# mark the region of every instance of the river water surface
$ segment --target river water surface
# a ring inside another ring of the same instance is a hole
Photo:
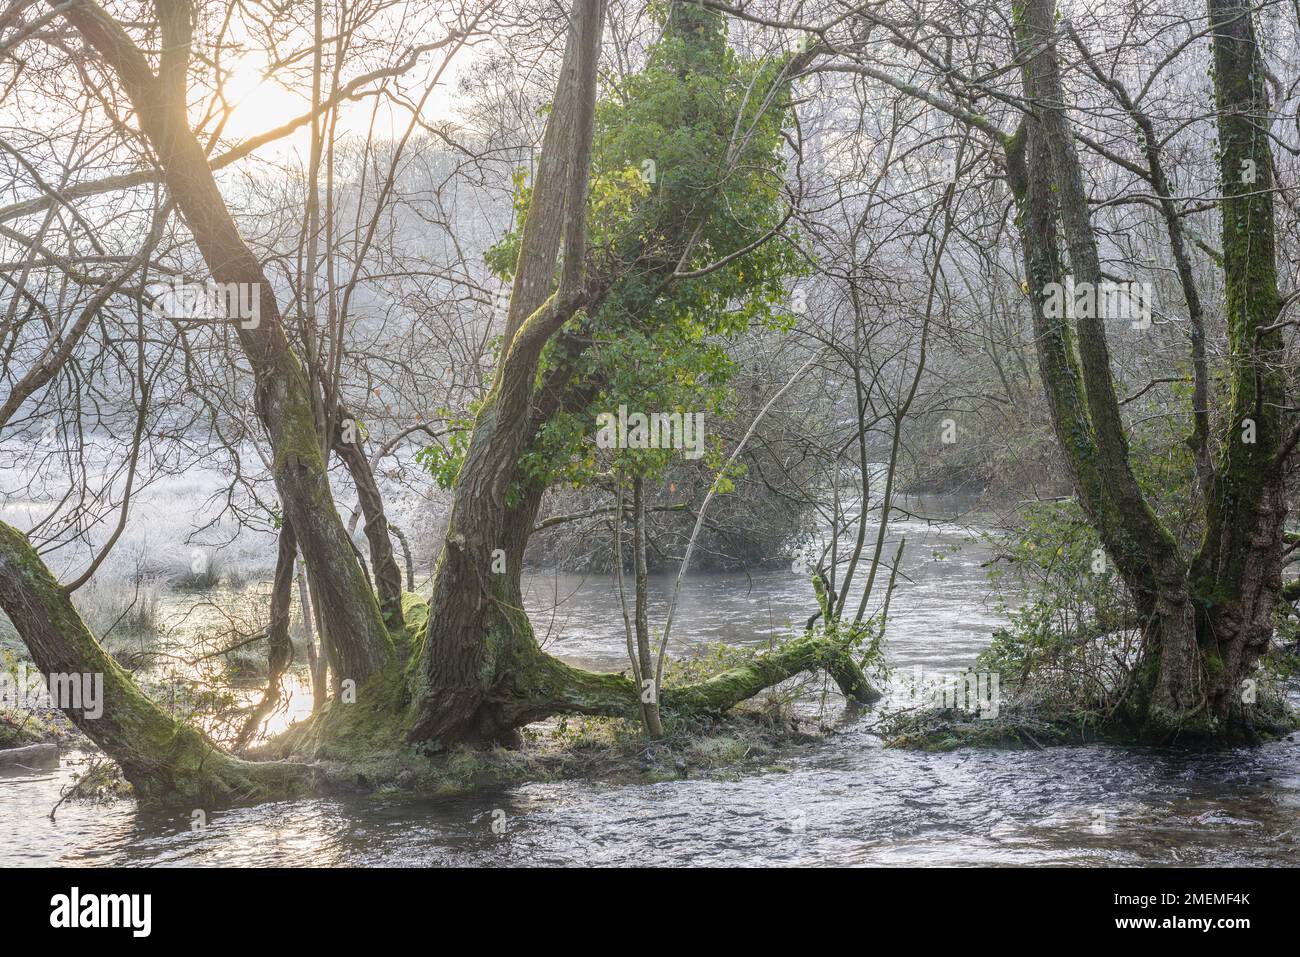
[[[1098,745],[1011,752],[914,753],[881,748],[868,716],[839,724],[830,739],[774,756],[771,770],[748,772],[733,780],[694,779],[635,785],[573,781],[518,785],[455,799],[352,797],[285,802],[212,813],[203,831],[192,831],[189,812],[145,813],[130,802],[63,805],[52,822],[48,815],[84,755],[65,755],[56,771],[0,774],[0,865],[790,865],[1002,865],[1035,864],[1099,865],[1300,864],[1300,735],[1256,749],[1203,754]],[[967,543],[961,528],[910,521],[890,528],[909,537],[903,572],[891,608],[887,652],[896,675],[954,673],[971,664],[1002,617],[988,605],[982,546]],[[676,655],[711,642],[765,642],[806,618],[813,600],[805,577],[778,570],[747,575],[696,575],[687,580],[674,629]],[[538,573],[531,576],[529,599],[537,632],[552,653],[594,667],[624,668],[622,620],[607,578]],[[662,611],[671,581],[661,580],[652,610]],[[890,697],[901,704],[900,681]]]

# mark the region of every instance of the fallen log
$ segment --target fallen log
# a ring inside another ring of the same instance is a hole
[[[58,746],[51,744],[37,744],[13,749],[0,750],[0,768],[19,766],[44,765],[56,761],[58,756]]]

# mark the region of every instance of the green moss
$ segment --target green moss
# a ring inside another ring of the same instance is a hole
[[[745,741],[731,736],[713,735],[691,742],[690,753],[699,762],[710,766],[735,764],[750,756],[751,750]]]
[[[812,729],[787,720],[773,721],[764,716],[743,713],[716,720],[683,722],[666,738],[648,745],[636,722],[614,718],[562,718],[526,728],[520,748],[459,746],[433,755],[405,746],[374,752],[363,752],[360,760],[321,762],[323,780],[336,789],[387,794],[402,792],[438,797],[463,794],[516,783],[576,779],[631,783],[642,783],[696,776],[729,778],[744,770],[761,770],[785,748],[805,745],[819,738]]]
[[[407,737],[406,719],[408,694],[402,665],[395,662],[358,689],[353,704],[336,698],[330,700],[310,719],[292,727],[264,748],[262,753],[279,758],[295,757],[316,761],[323,760],[363,765],[374,755],[389,753]]]

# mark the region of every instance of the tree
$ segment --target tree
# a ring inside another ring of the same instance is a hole
[[[492,391],[478,410],[473,435],[458,473],[451,521],[435,577],[432,615],[420,648],[409,738],[415,741],[489,740],[556,711],[629,716],[639,711],[640,690],[624,678],[581,673],[539,652],[522,608],[519,580],[523,554],[549,474],[547,469],[524,471],[532,435],[545,432],[560,413],[584,410],[605,380],[583,364],[586,340],[597,330],[605,308],[621,300],[634,306],[614,313],[672,321],[672,300],[662,308],[659,294],[670,283],[712,272],[710,232],[718,228],[713,213],[725,200],[723,189],[761,141],[768,112],[780,101],[787,78],[784,69],[758,75],[760,95],[753,95],[728,74],[729,59],[718,16],[685,4],[671,4],[661,48],[650,56],[645,104],[676,110],[677,128],[694,151],[694,169],[661,164],[659,191],[629,220],[636,227],[611,236],[611,260],[587,268],[578,231],[586,229],[586,218],[573,215],[572,197],[587,192],[587,156],[595,122],[594,75],[580,80],[567,53],[550,123],[574,122],[582,159],[562,164],[552,178],[540,163],[520,241],[504,354]],[[809,665],[808,648],[775,654],[762,668],[661,696],[663,707],[720,710]],[[562,260],[559,288],[539,303],[542,288],[518,277],[552,273],[557,252]],[[593,114],[579,125],[560,112],[580,97],[589,97]],[[815,646],[824,660],[834,662],[846,653],[832,640]],[[718,264],[738,259],[757,242],[723,248]],[[542,359],[548,342],[582,309],[583,323],[559,338]],[[489,575],[495,549],[504,552],[506,572]],[[551,191],[566,188],[565,212],[541,213],[559,208]],[[678,88],[673,98],[660,87],[671,79]],[[614,282],[634,267],[630,281]],[[718,295],[707,288],[696,296]]]
[[[158,158],[169,193],[186,222],[215,282],[257,298],[256,317],[240,317],[237,333],[256,380],[256,410],[268,433],[274,461],[273,473],[284,511],[314,578],[328,656],[339,678],[363,683],[393,659],[393,647],[376,600],[355,557],[334,504],[312,411],[312,399],[301,364],[291,349],[283,327],[280,306],[264,270],[239,233],[218,188],[202,146],[189,126],[187,80],[192,32],[192,10],[183,0],[159,0],[156,7],[163,47],[156,74],[143,53],[119,23],[95,3],[78,4],[63,14],[116,78],[132,102],[142,130]]]
[[[267,432],[285,523],[304,554],[335,683],[357,693],[337,694],[313,721],[290,732],[273,750],[293,756],[337,757],[356,747],[399,749],[404,740],[432,747],[507,739],[521,725],[558,711],[635,718],[641,691],[625,677],[582,672],[544,654],[533,638],[520,598],[521,559],[550,472],[530,468],[538,439],[560,412],[584,409],[601,383],[578,378],[593,325],[616,290],[621,267],[638,264],[646,324],[667,321],[655,310],[663,289],[741,262],[775,234],[774,227],[718,248],[712,242],[730,178],[740,176],[754,149],[767,149],[788,92],[788,64],[763,68],[740,84],[717,15],[677,2],[669,7],[658,73],[693,91],[686,108],[713,111],[694,118],[718,132],[695,144],[700,162],[633,216],[611,251],[589,244],[590,184],[604,3],[575,0],[564,57],[518,248],[503,350],[491,389],[480,404],[458,469],[453,506],[427,612],[410,607],[405,628],[390,632],[334,505],[324,457],[338,441],[318,428],[319,382],[310,382],[285,333],[278,303],[262,266],[236,229],[186,114],[186,81],[192,14],[186,3],[158,0],[157,11],[163,44],[156,73],[125,27],[91,2],[59,10],[129,96],[166,184],[215,280],[257,292],[260,318],[236,330],[256,381],[257,412]],[[252,764],[228,756],[154,706],[105,655],[23,536],[5,525],[0,543],[0,601],[43,669],[110,673],[112,690],[102,720],[73,719],[116,760],[142,793],[210,793],[225,797],[272,793],[309,774],[292,761]],[[711,680],[663,694],[663,707],[680,712],[719,712],[804,669],[853,667],[844,641],[811,634]],[[362,488],[365,470],[341,451]]]
[[[951,38],[965,31],[986,38],[997,9],[983,4],[952,16],[974,22],[954,31],[947,23],[895,18],[888,9],[865,5],[821,22],[798,22],[715,4],[758,24],[801,29],[809,34],[807,75],[842,74],[880,85],[944,115],[990,143],[1011,191],[1042,387],[1075,495],[1134,599],[1144,632],[1140,655],[1122,691],[1124,717],[1144,737],[1159,741],[1250,736],[1250,679],[1273,634],[1273,616],[1281,591],[1282,548],[1287,506],[1284,480],[1300,437],[1300,425],[1288,419],[1288,386],[1276,257],[1274,158],[1270,144],[1270,73],[1257,38],[1252,5],[1231,0],[1208,0],[1204,29],[1188,21],[1189,40],[1155,63],[1156,75],[1203,33],[1210,37],[1218,148],[1218,204],[1222,252],[1206,247],[1223,271],[1226,333],[1225,404],[1214,436],[1203,307],[1187,258],[1185,203],[1172,193],[1151,118],[1117,78],[1120,67],[1102,70],[1070,22],[1059,20],[1054,0],[1014,0],[1004,68],[988,69],[983,52],[971,53],[971,65],[960,63]],[[1104,311],[1086,308],[1088,295],[1114,281],[1103,266],[1078,150],[1082,148],[1149,185],[1173,250],[1191,330],[1190,485],[1204,490],[1200,538],[1189,551],[1155,509],[1133,473],[1130,428],[1124,420]],[[1072,38],[1090,71],[1125,111],[1125,126],[1139,128],[1139,163],[1126,158],[1127,144],[1105,143],[1074,127],[1060,46]],[[1084,297],[1054,310],[1052,296],[1081,289]],[[1013,69],[1020,75],[1019,94],[998,82]]]
[[[1039,105],[1008,147],[1009,175],[1019,204],[1027,275],[1044,382],[1058,439],[1067,455],[1079,500],[1132,592],[1145,625],[1142,657],[1126,697],[1132,717],[1153,740],[1240,734],[1246,722],[1243,687],[1273,634],[1272,614],[1279,594],[1285,496],[1283,486],[1286,448],[1281,410],[1284,397],[1273,228],[1267,91],[1250,9],[1219,0],[1209,2],[1209,16],[1215,61],[1216,117],[1220,133],[1221,205],[1229,346],[1230,401],[1219,456],[1208,482],[1205,531],[1199,548],[1189,562],[1148,504],[1130,469],[1128,446],[1111,373],[1103,314],[1081,316],[1075,331],[1044,307],[1052,285],[1065,282],[1068,273],[1057,252],[1058,221],[1069,253],[1069,268],[1077,279],[1099,289],[1104,283],[1067,116],[1055,43],[1055,9],[1053,0],[1031,0],[1017,7],[1026,98]],[[1246,183],[1246,168],[1257,173]]]

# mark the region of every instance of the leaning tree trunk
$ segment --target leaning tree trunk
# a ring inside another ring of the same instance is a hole
[[[503,489],[513,483],[517,493],[495,517],[494,537],[504,554],[504,569],[480,580],[486,594],[476,599],[468,588],[454,590],[452,569],[462,568],[468,538],[452,545],[451,532],[437,571],[420,667],[429,659],[428,640],[448,642],[458,633],[448,627],[450,621],[469,622],[477,631],[460,630],[461,637],[481,636],[480,642],[460,645],[465,657],[481,666],[476,683],[466,680],[464,695],[456,700],[444,692],[433,700],[421,694],[428,678],[416,675],[409,736],[414,741],[513,741],[518,726],[559,713],[598,715],[642,721],[641,687],[619,674],[598,674],[574,668],[544,653],[538,646],[523,604],[521,585],[522,560],[546,486],[519,473],[512,466],[506,479],[497,478]],[[805,635],[738,667],[699,684],[659,691],[660,707],[677,714],[720,714],[771,686],[806,671],[826,671],[849,701],[867,705],[881,696],[863,672],[848,642],[819,635]],[[531,435],[549,416],[569,373],[562,363],[551,370],[525,432]],[[483,497],[465,490],[464,495],[471,502]],[[480,567],[502,568],[484,558]],[[462,481],[471,464],[468,457],[462,469]],[[571,396],[591,387],[584,381]],[[485,423],[480,415],[476,436]]]
[[[297,537],[309,573],[315,581],[325,639],[339,676],[361,685],[393,659],[393,644],[334,504],[324,459],[319,443],[306,377],[286,338],[276,298],[262,266],[241,237],[216,184],[205,153],[188,124],[186,83],[191,35],[191,10],[185,0],[159,0],[157,6],[164,44],[157,76],[122,26],[94,2],[79,3],[63,14],[118,77],[137,113],[141,127],[155,152],[168,188],[216,282],[254,291],[258,302],[257,318],[239,317],[235,328],[256,380],[256,408],[270,438],[273,454],[272,471],[279,495]]]
[[[57,702],[75,725],[117,762],[126,778],[142,798],[190,799],[200,806],[283,795],[308,776],[309,768],[285,763],[263,764],[238,760],[222,752],[197,730],[171,717],[137,688],[133,680],[91,635],[68,598],[25,537],[9,525],[0,522],[0,606],[23,638],[39,672],[48,680],[54,676],[102,682],[102,698],[92,711],[82,702]]]

